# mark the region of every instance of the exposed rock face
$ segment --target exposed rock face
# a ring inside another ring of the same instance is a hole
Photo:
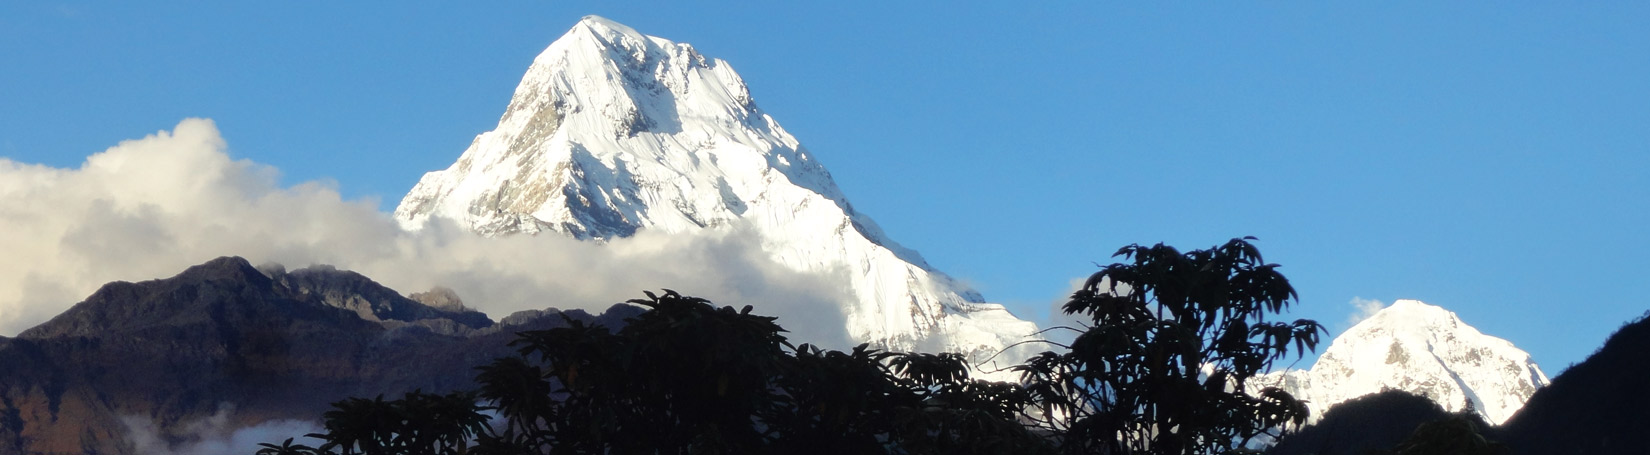
[[[136,283],[112,282],[63,314],[12,339],[0,338],[0,454],[43,453],[133,453],[120,421],[123,416],[152,420],[162,431],[178,431],[180,424],[212,415],[224,403],[234,404],[236,426],[283,418],[316,419],[332,402],[350,396],[392,395],[415,389],[442,391],[472,387],[473,367],[513,352],[505,345],[517,330],[545,328],[562,324],[560,313],[550,309],[533,317],[517,318],[512,326],[497,325],[478,313],[436,309],[405,298],[357,274],[322,267],[286,272],[270,267],[262,274],[240,258],[222,258],[191,268],[172,278]],[[597,320],[584,312],[568,312],[569,318]],[[637,313],[632,307],[623,306],[613,317]]]
[[[485,314],[463,308],[461,301],[451,289],[439,288],[426,293],[414,294],[413,298],[405,297],[355,272],[337,270],[330,266],[320,265],[287,273],[283,272],[270,275],[276,284],[304,295],[318,298],[327,305],[352,311],[365,320],[384,323],[392,327],[408,324],[424,326],[445,335],[463,335],[472,330],[485,328],[494,324]],[[439,307],[420,302],[418,298],[443,306]]]
[[[455,291],[449,288],[441,287],[436,287],[429,291],[410,294],[407,298],[435,309],[453,312],[464,312],[468,309]]]
[[[1254,382],[1258,385],[1279,385],[1297,397],[1308,400],[1314,415],[1319,417],[1332,406],[1359,397],[1389,389],[1409,392],[1432,400],[1451,413],[1471,408],[1491,423],[1499,424],[1513,415],[1541,388],[1548,384],[1548,378],[1526,353],[1505,340],[1483,334],[1460,320],[1453,312],[1415,300],[1398,300],[1390,306],[1354,326],[1331,343],[1310,370],[1295,370],[1271,375]]]
[[[689,45],[643,35],[623,25],[593,16],[584,19],[534,59],[495,130],[480,135],[449,169],[427,173],[405,197],[394,214],[407,228],[416,229],[432,217],[448,218],[483,236],[550,233],[597,241],[632,235],[642,229],[674,233],[748,226],[760,237],[764,250],[779,263],[802,272],[846,271],[854,300],[845,304],[849,334],[858,340],[900,350],[946,350],[984,359],[1033,334],[1036,328],[930,267],[920,255],[893,242],[869,217],[855,211],[820,161],[755,104],[744,82],[727,62],[704,56]]]

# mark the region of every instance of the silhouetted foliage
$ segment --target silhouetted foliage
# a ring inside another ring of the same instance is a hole
[[[473,393],[461,392],[439,395],[413,391],[395,401],[385,401],[381,395],[373,399],[351,398],[335,403],[334,409],[324,414],[325,432],[308,435],[326,441],[315,452],[372,455],[448,455],[465,453],[469,440],[484,433],[488,419]]]
[[[1322,328],[1313,321],[1269,322],[1265,316],[1282,312],[1296,295],[1287,281],[1243,238],[1217,248],[1181,253],[1163,245],[1125,247],[1117,254],[1133,261],[1100,270],[1064,307],[1068,313],[1086,315],[1090,321],[1067,353],[1045,353],[1016,368],[1027,385],[978,381],[961,355],[887,352],[861,345],[846,353],[805,344],[792,346],[775,319],[671,292],[629,302],[647,309],[617,329],[568,319],[566,327],[522,332],[512,344],[520,353],[479,368],[477,392],[453,394],[440,400],[416,393],[397,401],[352,399],[334,404],[318,453],[608,454],[791,453],[988,454],[1090,453],[1109,454],[1204,454],[1224,452],[1269,429],[1306,419],[1306,406],[1275,387],[1250,395],[1245,382],[1288,354],[1315,348]],[[439,402],[441,425],[396,413],[413,408]],[[497,411],[502,423],[488,428],[482,410]]]
[[[1489,426],[1475,414],[1459,413],[1444,419],[1426,423],[1419,426],[1410,437],[1398,445],[1395,450],[1395,455],[1501,455],[1510,452],[1504,444],[1488,440],[1481,433]]]
[[[548,367],[542,368],[507,358],[482,370],[482,396],[506,411],[536,409],[538,430],[517,423],[501,441],[521,451],[692,453],[810,452],[832,450],[872,453],[897,450],[922,453],[1030,450],[1043,442],[1013,418],[1028,396],[1015,386],[993,385],[970,380],[961,358],[953,355],[901,354],[859,347],[848,353],[821,350],[807,344],[792,348],[772,317],[752,315],[750,309],[717,308],[705,300],[668,293],[630,302],[650,309],[615,332],[578,324],[562,329],[524,333],[518,341],[522,354]],[[519,401],[517,393],[497,385],[522,383],[536,373],[544,382],[530,385],[537,391],[550,386],[554,400]]]
[[[631,302],[650,308],[615,334],[602,327],[573,322],[567,328],[522,333],[515,343],[523,355],[547,367],[541,368],[520,359],[505,359],[483,368],[481,395],[516,417],[535,416],[542,429],[519,426],[504,438],[524,451],[548,447],[574,452],[642,452],[674,447],[685,453],[724,453],[757,450],[771,438],[764,423],[782,411],[773,379],[779,376],[785,344],[774,318],[750,314],[750,309],[714,308],[705,300],[669,293]],[[529,392],[550,389],[550,395],[521,395],[515,384],[530,384]]]
[[[448,419],[494,410],[504,419],[496,429],[472,419],[459,426],[424,427],[397,412],[411,408],[407,400],[429,401],[423,394],[392,401],[354,398],[340,402],[326,415],[328,432],[311,435],[327,442],[315,450],[271,453],[427,453],[405,451],[415,440],[447,453],[502,454],[545,453],[1052,453],[1050,443],[1015,418],[1030,404],[1030,395],[1017,385],[976,381],[959,354],[893,354],[861,345],[850,352],[828,351],[807,344],[791,347],[772,317],[752,315],[750,306],[738,311],[672,292],[629,302],[648,308],[616,331],[570,319],[566,327],[524,332],[512,343],[522,355],[498,359],[478,369],[476,393],[452,395],[470,401],[457,412],[433,413]],[[265,450],[283,450],[268,443]]]
[[[1166,245],[1124,247],[1115,254],[1129,262],[1109,265],[1090,277],[1062,308],[1069,314],[1086,316],[1086,327],[1065,353],[1046,352],[1017,367],[1039,408],[1034,417],[1056,432],[1061,448],[1068,453],[1131,454],[1208,454],[1228,452],[1254,437],[1289,423],[1302,424],[1309,412],[1303,403],[1278,388],[1266,388],[1251,396],[1246,382],[1289,354],[1315,348],[1324,329],[1314,321],[1272,322],[1266,316],[1283,312],[1297,295],[1287,280],[1244,237],[1215,248],[1182,253]]]
[[[260,449],[253,455],[312,455],[317,453],[316,448],[301,444],[293,444],[294,438],[287,438],[282,444],[278,445],[270,443],[259,443]]]

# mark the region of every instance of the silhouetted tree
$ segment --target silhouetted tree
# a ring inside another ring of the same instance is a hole
[[[669,292],[630,302],[649,308],[616,332],[571,320],[568,327],[522,333],[515,343],[524,357],[500,359],[480,369],[480,394],[510,421],[501,432],[480,439],[474,453],[1036,453],[1050,446],[1015,418],[1029,402],[1030,395],[1020,386],[973,381],[960,355],[910,354],[884,352],[861,345],[850,352],[828,351],[806,344],[792,347],[773,318],[751,314],[751,308],[716,307],[706,300]]]
[[[1504,445],[1487,439],[1481,433],[1481,429],[1486,428],[1487,424],[1475,414],[1458,413],[1446,419],[1425,423],[1419,426],[1410,437],[1398,445],[1394,452],[1398,455],[1500,455],[1508,453],[1509,449]]]
[[[728,306],[717,310],[706,301],[669,292],[662,297],[649,294],[649,299],[631,302],[650,308],[617,332],[569,320],[570,327],[522,333],[516,342],[522,354],[548,367],[543,369],[520,359],[503,359],[482,369],[482,395],[515,419],[534,418],[534,422],[517,421],[509,434],[524,448],[551,446],[577,452],[648,452],[669,447],[690,453],[724,453],[755,450],[768,438],[762,421],[771,420],[778,403],[771,383],[779,372],[784,340],[772,317],[750,315],[750,306],[739,312]]]
[[[259,443],[260,449],[256,451],[254,455],[314,455],[319,453],[316,448],[301,444],[293,444],[294,438],[287,438],[282,444],[278,445],[270,443]]]
[[[1046,352],[1016,368],[1034,396],[1035,410],[1029,415],[1055,431],[1061,447],[1066,453],[1130,454],[1207,454],[1228,452],[1258,435],[1287,423],[1302,424],[1309,412],[1303,403],[1278,388],[1267,388],[1250,395],[1247,381],[1290,354],[1315,348],[1324,329],[1314,321],[1272,322],[1267,317],[1284,311],[1297,294],[1275,265],[1266,263],[1247,237],[1213,248],[1182,253],[1169,246],[1125,246],[1115,254],[1128,262],[1112,264],[1093,274],[1063,307],[1065,313],[1084,316],[1086,326],[1064,353]]]
[[[333,404],[334,409],[323,414],[325,432],[307,435],[325,441],[314,452],[319,453],[340,453],[344,455],[452,455],[465,453],[471,439],[484,434],[488,420],[474,393],[461,392],[439,395],[413,391],[396,400],[386,402],[381,395],[373,399],[351,398]]]

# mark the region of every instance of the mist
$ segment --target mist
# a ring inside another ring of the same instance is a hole
[[[294,444],[317,446],[320,442],[302,435],[322,432],[322,426],[317,422],[299,420],[272,420],[249,426],[239,427],[234,426],[234,405],[222,402],[214,414],[197,420],[187,421],[181,425],[181,431],[166,433],[151,419],[133,415],[120,417],[125,440],[136,453],[151,455],[202,455],[247,454],[257,451],[262,443],[280,444],[289,438],[294,438]]]
[[[685,234],[642,233],[600,244],[553,235],[482,238],[446,220],[436,220],[418,231],[406,231],[370,200],[344,200],[332,185],[315,181],[282,187],[275,167],[234,158],[211,119],[186,119],[170,130],[127,141],[91,156],[74,170],[0,160],[0,250],[8,253],[0,258],[0,335],[10,336],[55,316],[110,281],[139,281],[173,276],[189,266],[222,256],[242,256],[255,264],[276,263],[295,268],[321,263],[355,271],[407,295],[441,285],[456,290],[466,303],[496,319],[518,310],[552,308],[600,311],[614,303],[643,296],[642,290],[670,289],[730,306],[754,305],[758,314],[778,316],[792,339],[835,348],[850,346],[842,311],[849,296],[846,272],[800,273],[769,259],[752,231],[744,227]]]

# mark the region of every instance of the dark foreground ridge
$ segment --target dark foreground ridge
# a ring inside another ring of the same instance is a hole
[[[175,277],[138,283],[112,282],[59,316],[12,339],[0,337],[0,454],[47,453],[133,454],[121,417],[151,420],[167,438],[183,438],[183,425],[211,416],[226,404],[234,407],[230,425],[240,427],[277,419],[313,419],[335,401],[351,396],[393,395],[416,389],[439,392],[469,387],[477,366],[512,352],[506,345],[516,331],[564,326],[561,313],[574,319],[615,325],[638,310],[623,305],[599,318],[579,310],[523,312],[496,324],[479,312],[466,310],[449,291],[418,295],[438,308],[403,296],[359,274],[323,266],[288,272],[278,267],[255,268],[242,258],[224,257],[188,269]]]
[[[1346,401],[1328,410],[1319,422],[1285,437],[1269,451],[1267,455],[1358,454],[1396,447],[1412,434],[1420,425],[1449,418],[1451,414],[1430,399],[1403,391],[1390,390]]]
[[[1642,318],[1625,325],[1612,335],[1600,349],[1581,363],[1573,366],[1533,396],[1523,409],[1501,427],[1502,436],[1520,455],[1613,454],[1642,454],[1649,450],[1645,430],[1650,427],[1650,396],[1645,378],[1650,376],[1650,321]]]

